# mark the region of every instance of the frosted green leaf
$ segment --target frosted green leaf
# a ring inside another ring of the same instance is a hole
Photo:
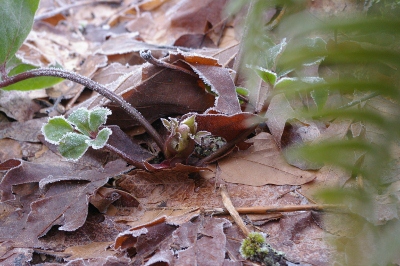
[[[256,72],[266,83],[271,85],[274,86],[277,79],[277,77],[276,73],[273,72],[264,68],[258,67],[255,70]]]
[[[89,146],[86,142],[86,141],[90,139],[89,137],[78,133],[73,132],[71,133],[67,133],[61,140],[59,145],[58,150],[62,156],[69,160],[74,161],[76,161],[82,157],[82,156],[87,150]]]
[[[310,94],[311,96],[320,111],[324,107],[326,102],[327,102],[329,94],[329,90],[327,89],[322,88],[320,89],[314,90],[310,92]]]
[[[89,118],[89,110],[88,110],[85,108],[78,108],[78,109],[71,113],[67,119],[70,122],[74,125],[76,126],[77,130],[78,130],[82,133],[88,136],[90,135]]]
[[[284,89],[292,85],[297,81],[299,80],[296,78],[288,78],[284,77],[286,78],[281,78],[277,83],[276,81],[275,88],[277,90]]]
[[[278,44],[272,47],[266,51],[267,56],[266,61],[266,67],[270,69],[274,69],[275,70],[277,65],[277,61],[284,51],[287,45],[286,38],[284,38],[281,43]]]
[[[0,65],[6,62],[12,57],[22,44],[29,33],[33,24],[34,16],[39,4],[39,0],[1,0],[0,17]]]
[[[170,119],[169,121],[165,119],[161,118],[163,119],[161,119],[163,124],[167,129],[169,131],[173,134],[175,134],[176,131],[179,125],[179,121],[175,118],[168,118]]]
[[[161,118],[161,120],[165,128],[169,131],[171,131],[171,124],[167,119]]]
[[[47,124],[43,125],[42,128],[42,132],[45,137],[45,140],[53,144],[59,144],[60,140],[64,137],[64,135],[68,133],[73,132],[73,128],[63,116],[55,116],[57,117],[50,118]]]
[[[97,132],[100,126],[104,124],[105,124],[108,115],[111,115],[111,110],[107,108],[100,107],[92,110],[89,115],[89,127],[92,132]]]
[[[241,87],[236,87],[236,93],[243,96],[248,96],[249,94],[249,90],[245,89],[247,88]]]
[[[109,137],[112,133],[111,129],[107,128],[103,128],[103,129],[99,131],[95,139],[93,140],[86,140],[86,143],[92,147],[94,149],[98,149],[103,148],[106,144],[109,138]]]
[[[193,115],[189,117],[182,121],[181,124],[185,124],[189,126],[191,128],[196,124],[195,121],[195,115]]]

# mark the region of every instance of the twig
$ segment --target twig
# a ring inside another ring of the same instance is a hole
[[[265,214],[276,213],[286,212],[309,211],[341,211],[345,212],[347,208],[343,205],[327,204],[312,204],[310,205],[297,205],[275,206],[264,206],[242,207],[238,207],[234,209],[240,214]],[[211,213],[214,215],[224,215],[229,214],[228,210],[224,208],[216,208],[214,209],[205,209],[205,213]]]
[[[344,205],[328,204],[312,204],[308,205],[295,205],[273,206],[262,206],[242,207],[238,207],[234,209],[240,214],[264,214],[286,212],[309,211],[322,211],[326,212],[335,211],[339,211],[346,212],[348,208]],[[221,215],[225,215],[230,214],[226,208],[216,208],[208,209],[204,206],[204,214]],[[162,207],[164,208],[155,207],[157,208],[150,208],[150,210],[156,210],[160,209],[165,210],[181,210],[184,208],[168,208]]]
[[[50,76],[63,78],[80,84],[92,90],[97,92],[111,101],[117,104],[129,114],[133,118],[139,122],[145,129],[150,136],[151,136],[162,151],[163,151],[164,147],[162,138],[147,120],[143,117],[141,113],[121,97],[108,89],[102,85],[86,77],[76,73],[61,69],[55,68],[40,68],[25,72],[12,76],[0,81],[0,88],[2,88],[20,81],[25,80],[31,78],[42,76]]]
[[[105,144],[104,149],[115,153],[122,158],[127,162],[132,165],[136,167],[137,169],[141,169],[145,170],[146,169],[143,163],[140,162],[132,159],[125,153],[119,149],[111,145],[107,144]]]
[[[150,50],[140,50],[140,56],[145,60],[150,63],[154,65],[171,69],[176,70],[183,72],[192,76],[199,77],[194,73],[184,68],[165,62],[157,59],[153,57]]]
[[[244,207],[236,208],[237,211],[241,214],[263,214],[268,213],[285,212],[308,211],[312,210],[317,211],[325,211],[335,209],[344,209],[345,207],[344,205],[326,204],[319,205],[317,204],[314,204],[310,205],[298,205],[276,206],[264,206]]]
[[[383,94],[379,91],[376,91],[372,93],[361,98],[357,100],[352,101],[344,105],[337,108],[338,109],[343,109],[348,108],[361,103],[370,99],[377,96]]]
[[[225,185],[221,184],[220,187],[222,199],[223,203],[225,207],[236,223],[245,235],[246,237],[249,235],[250,231],[246,226],[243,221],[239,215],[239,214],[233,205],[230,199]]]

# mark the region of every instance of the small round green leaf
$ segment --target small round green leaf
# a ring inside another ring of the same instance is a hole
[[[88,140],[85,142],[89,145],[94,149],[98,149],[103,148],[106,144],[109,138],[109,137],[112,133],[111,129],[107,128],[104,128],[98,132],[97,137],[93,140]]]
[[[89,118],[89,127],[91,131],[96,132],[97,132],[100,126],[106,123],[107,117],[107,116],[111,115],[111,110],[107,108],[99,107],[98,108],[94,108],[94,109],[90,111]]]
[[[45,137],[45,140],[53,144],[59,144],[60,140],[68,133],[73,132],[73,128],[63,116],[55,116],[57,117],[50,118],[47,124],[43,125],[42,128],[42,132]]]
[[[69,122],[76,126],[76,129],[82,133],[88,136],[90,135],[89,118],[89,110],[88,110],[85,108],[78,108],[78,109],[71,113],[67,119]]]
[[[82,157],[83,155],[87,150],[89,146],[86,142],[86,141],[90,139],[89,137],[78,133],[73,132],[71,133],[67,133],[64,137],[60,142],[58,149],[61,155],[67,159],[72,161],[76,161]]]

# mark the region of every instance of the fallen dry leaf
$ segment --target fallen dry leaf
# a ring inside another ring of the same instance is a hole
[[[7,116],[16,120],[19,122],[24,122],[30,120],[34,117],[34,113],[40,111],[40,106],[30,99],[26,93],[19,91],[8,91],[0,90],[0,111],[4,112]]]
[[[111,242],[94,242],[87,245],[69,247],[63,252],[71,255],[65,260],[70,261],[72,261],[78,259],[91,259],[106,258],[115,254],[115,252],[111,250],[107,250],[107,248],[113,243]]]
[[[229,182],[257,186],[261,186],[266,184],[285,185],[283,184],[298,185],[307,183],[315,179],[316,174],[312,172],[303,171],[288,164],[284,159],[271,134],[261,133],[248,141],[254,142],[253,146],[244,151],[240,151],[231,154],[227,157],[218,162],[218,164],[221,170],[221,177],[227,182]]]
[[[161,219],[148,224],[133,228],[122,233],[118,236],[114,245],[116,249],[128,250],[134,248],[137,254],[134,265],[143,265],[145,260],[147,260],[146,265],[155,265],[161,262],[166,263],[166,265],[223,265],[225,259],[226,237],[223,229],[231,226],[231,223],[225,219],[209,217],[198,218],[193,221],[186,222],[178,227],[167,223]],[[204,256],[205,253],[210,255],[210,250],[213,256]]]
[[[18,218],[18,211],[11,215],[6,220],[2,221],[1,231],[2,241],[9,240],[15,241],[15,245],[32,245],[36,242],[38,237],[45,235],[53,225],[61,225],[58,230],[73,231],[84,225],[88,211],[88,199],[97,189],[105,184],[109,178],[122,173],[130,169],[125,162],[120,160],[108,163],[104,169],[79,170],[75,168],[76,174],[71,175],[71,171],[74,171],[73,166],[68,164],[53,166],[46,164],[35,164],[22,161],[16,166],[8,171],[0,183],[0,188],[2,191],[2,202],[15,200],[24,206],[25,214]],[[11,227],[10,221],[16,224]]]
[[[161,117],[167,117],[170,115],[185,114],[189,112],[203,112],[214,105],[214,97],[198,85],[196,79],[189,75],[169,69],[164,69],[143,82],[138,86],[122,94],[122,97],[138,110],[148,120],[152,122]],[[117,125],[124,129],[137,125],[137,122],[132,120],[124,111],[111,104],[105,105],[110,108],[113,113],[108,119],[107,123]]]
[[[272,98],[267,111],[265,115],[267,125],[271,133],[279,147],[281,146],[281,139],[285,126],[286,121],[290,119],[296,118],[296,114],[284,94],[278,94]]]
[[[47,122],[48,118],[42,118],[38,119],[33,119],[23,122],[9,122],[0,124],[0,138],[8,138],[21,141],[32,142],[39,142],[38,136],[41,134],[41,128],[43,124]]]
[[[241,113],[232,115],[228,115],[217,113],[210,111],[209,113],[196,115],[196,121],[198,126],[198,130],[207,131],[216,136],[222,137],[228,142],[236,139],[239,135],[255,125],[259,119],[256,115],[249,113]]]

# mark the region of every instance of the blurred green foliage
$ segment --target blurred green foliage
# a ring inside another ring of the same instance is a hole
[[[237,14],[241,8],[249,10],[246,18],[243,42],[244,50],[239,71],[245,72],[249,80],[253,80],[257,72],[267,84],[274,75],[273,89],[265,103],[265,110],[271,98],[278,94],[284,93],[291,103],[300,103],[293,107],[304,119],[329,125],[343,119],[351,120],[353,125],[361,125],[357,134],[350,128],[344,137],[293,145],[288,145],[285,152],[295,157],[321,164],[338,166],[351,173],[351,178],[342,187],[333,187],[319,192],[318,197],[321,202],[346,204],[352,212],[358,216],[362,222],[355,230],[351,237],[341,236],[336,238],[337,250],[346,254],[340,264],[351,265],[389,265],[400,262],[400,226],[398,209],[400,198],[400,105],[400,1],[348,1],[356,9],[349,11],[336,10],[334,14],[324,15],[311,13],[309,6],[310,1],[290,0],[262,1],[264,0],[242,1],[231,1],[230,10],[231,14]],[[252,93],[257,93],[254,83],[248,82],[245,87]],[[276,79],[284,80],[280,86],[275,86]],[[330,5],[328,1],[321,4]],[[270,20],[264,21],[267,16]]]

